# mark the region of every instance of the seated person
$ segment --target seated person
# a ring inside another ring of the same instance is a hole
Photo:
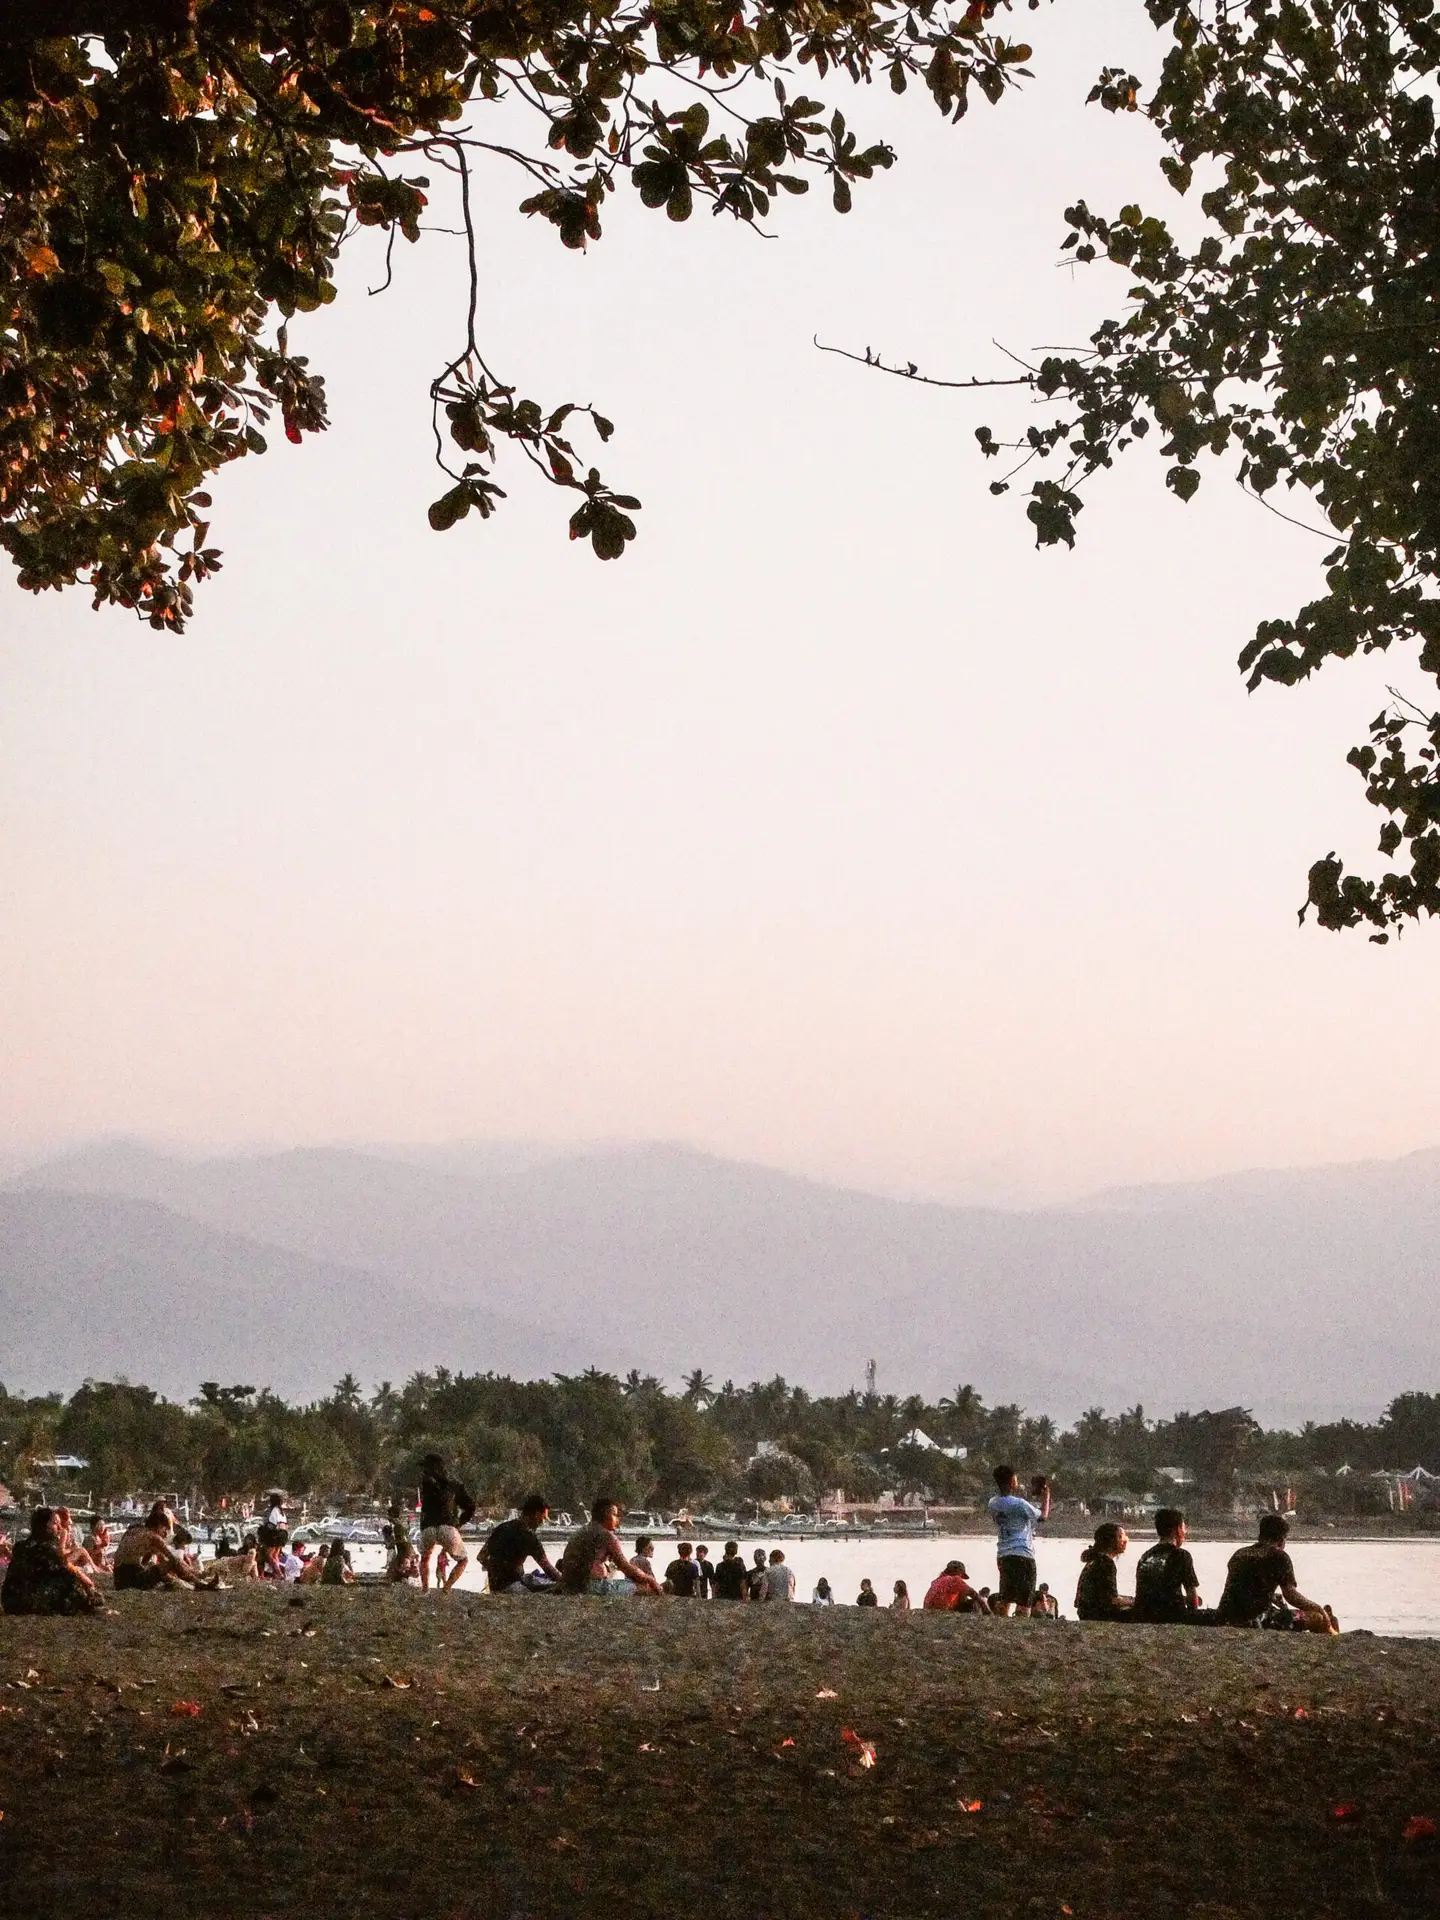
[[[258,1580],[257,1551],[253,1546],[248,1549],[218,1556],[211,1562],[210,1573],[215,1579],[232,1584]]]
[[[765,1577],[763,1600],[789,1603],[794,1600],[797,1582],[794,1572],[786,1565],[784,1551],[778,1548],[771,1551]]]
[[[103,1609],[104,1601],[91,1579],[67,1563],[61,1545],[55,1511],[41,1506],[32,1512],[29,1536],[14,1543],[0,1591],[0,1608],[7,1614],[36,1614],[69,1615],[91,1613]]]
[[[169,1536],[174,1523],[173,1516],[162,1502],[156,1502],[144,1522],[128,1527],[120,1542],[114,1559],[114,1582],[116,1590],[150,1590],[168,1587],[200,1585],[200,1575],[169,1545]]]
[[[687,1541],[679,1543],[676,1557],[665,1570],[664,1592],[677,1597],[694,1598],[701,1594],[703,1579],[700,1563],[694,1559],[693,1543]]]
[[[322,1582],[330,1550],[330,1542],[320,1542],[310,1557],[298,1578],[297,1584],[313,1585]]]
[[[1137,1622],[1152,1624],[1213,1624],[1217,1614],[1201,1607],[1198,1578],[1192,1557],[1184,1545],[1187,1535],[1185,1516],[1181,1510],[1167,1507],[1158,1509],[1155,1518],[1157,1543],[1146,1550],[1137,1563],[1132,1618]]]
[[[626,1557],[616,1532],[620,1516],[620,1503],[604,1496],[593,1503],[590,1521],[573,1535],[565,1547],[558,1570],[560,1592],[567,1594],[626,1595],[639,1591],[659,1594],[659,1585],[652,1574]],[[606,1571],[612,1566],[618,1570],[614,1576]]]
[[[1055,1619],[1059,1617],[1058,1603],[1047,1583],[1040,1583],[1036,1591],[1036,1596],[1031,1609],[1032,1617]]]
[[[970,1584],[964,1563],[953,1559],[931,1583],[922,1601],[922,1610],[974,1611],[980,1597],[976,1589]]]
[[[559,1576],[539,1538],[538,1531],[548,1517],[549,1505],[544,1495],[530,1494],[523,1502],[518,1517],[504,1521],[493,1528],[480,1549],[479,1560],[486,1572],[491,1593],[522,1594],[543,1590],[557,1583]],[[532,1560],[537,1564],[538,1574],[526,1576],[526,1564]]]
[[[1096,1527],[1093,1544],[1085,1549],[1082,1558],[1084,1562],[1077,1586],[1075,1601],[1077,1615],[1081,1621],[1128,1620],[1131,1616],[1132,1600],[1118,1593],[1117,1559],[1128,1547],[1128,1537],[1123,1527],[1112,1521]]]
[[[1293,1564],[1285,1546],[1290,1524],[1282,1514],[1267,1514],[1260,1517],[1257,1541],[1235,1552],[1228,1564],[1226,1581],[1217,1611],[1220,1622],[1228,1625],[1252,1627],[1263,1626],[1337,1634],[1339,1627],[1332,1609],[1306,1598],[1298,1589]],[[1276,1601],[1277,1591],[1283,1598],[1283,1604]]]
[[[95,1564],[81,1541],[69,1507],[54,1508],[55,1518],[54,1533],[63,1558],[69,1567],[93,1582],[100,1569]]]
[[[110,1556],[113,1551],[111,1529],[104,1519],[97,1515],[92,1519],[84,1540],[84,1548],[93,1566],[98,1570],[108,1571]]]
[[[835,1600],[833,1591],[827,1578],[822,1576],[818,1579],[812,1595],[812,1604],[819,1606],[835,1606]]]
[[[748,1599],[756,1602],[764,1600],[767,1565],[764,1549],[755,1549],[752,1558],[753,1563],[748,1573]]]
[[[331,1541],[319,1584],[332,1586],[354,1584],[357,1578],[351,1565],[348,1550],[341,1539]]]
[[[861,1608],[878,1608],[878,1597],[875,1592],[871,1578],[861,1578],[860,1588],[855,1605]]]

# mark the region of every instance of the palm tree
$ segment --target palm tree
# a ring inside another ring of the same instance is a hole
[[[692,1405],[700,1406],[708,1404],[714,1398],[712,1377],[697,1367],[686,1377],[683,1398]]]

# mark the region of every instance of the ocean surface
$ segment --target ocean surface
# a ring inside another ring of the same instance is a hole
[[[1336,1610],[1343,1630],[1363,1628],[1378,1634],[1440,1638],[1440,1540],[1292,1542],[1291,1552],[1301,1593]],[[862,1577],[870,1577],[882,1605],[888,1605],[896,1579],[906,1580],[913,1604],[918,1607],[929,1583],[951,1558],[963,1561],[975,1585],[997,1585],[993,1535],[904,1540],[778,1540],[798,1579],[797,1598],[808,1602],[818,1577],[827,1576],[839,1604],[854,1604]],[[1073,1617],[1073,1596],[1081,1565],[1082,1539],[1040,1539],[1037,1551],[1038,1578],[1049,1584],[1065,1614]],[[1190,1542],[1206,1605],[1218,1602],[1227,1561],[1239,1542]],[[1137,1532],[1119,1563],[1120,1592],[1133,1592],[1133,1565],[1151,1537]],[[662,1538],[655,1542],[656,1567],[662,1574],[676,1543]],[[477,1589],[483,1582],[473,1558],[460,1585]],[[758,1541],[741,1542],[742,1556],[750,1561]],[[706,1539],[714,1558],[719,1558],[724,1541]],[[552,1559],[558,1558],[562,1542],[547,1543]]]

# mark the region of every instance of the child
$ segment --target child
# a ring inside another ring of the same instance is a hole
[[[908,1593],[907,1583],[903,1579],[895,1581],[891,1606],[892,1610],[907,1612],[911,1610],[911,1603]]]

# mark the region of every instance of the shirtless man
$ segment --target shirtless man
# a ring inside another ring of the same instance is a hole
[[[621,1513],[619,1502],[604,1496],[592,1505],[590,1522],[570,1538],[558,1567],[560,1591],[565,1594],[628,1595],[637,1591],[658,1594],[661,1587],[652,1574],[626,1557],[616,1531]],[[613,1575],[607,1571],[612,1566],[618,1571]]]

